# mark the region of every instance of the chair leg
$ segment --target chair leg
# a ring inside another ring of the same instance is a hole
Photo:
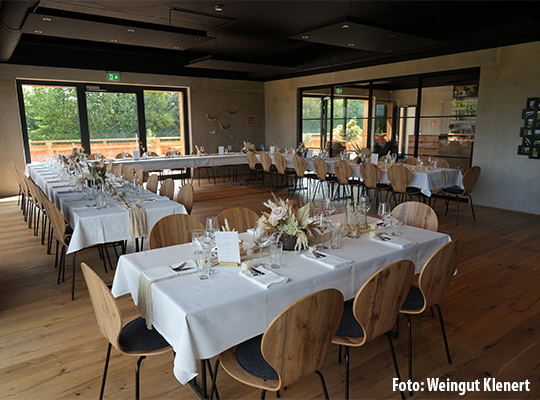
[[[140,368],[142,361],[147,357],[145,356],[140,356],[136,364],[136,385],[135,390],[136,388],[136,395],[135,393],[136,400],[139,400],[140,398]]]
[[[451,358],[445,330],[444,325],[444,323],[441,310],[438,304],[434,304],[437,308],[439,315],[439,319],[443,336],[448,362],[450,364],[452,364]]]
[[[110,344],[109,342],[108,346],[105,364],[102,380],[102,384],[101,387],[99,400],[103,399],[105,385],[106,383],[106,379],[108,368],[112,346],[111,342]]]
[[[261,395],[261,400],[265,400],[266,392],[267,392],[266,390],[262,390]]]
[[[395,354],[394,348],[392,340],[391,335],[387,333],[386,335],[388,339],[390,349],[394,366],[396,374],[397,377],[399,382],[401,382],[400,374],[399,372],[399,368],[397,364],[397,360]],[[403,391],[400,391],[401,395],[401,398],[404,400],[405,398]],[[412,397],[412,391],[410,394],[411,394]]]
[[[314,372],[319,376],[324,395],[326,400],[330,400],[329,399],[328,393],[324,378],[321,372],[317,370],[317,371]]]
[[[471,195],[469,194],[466,195],[468,196],[471,206],[472,213],[473,217],[473,220],[476,221],[475,215],[474,208]]]
[[[412,326],[410,316],[407,314],[405,314],[407,319],[408,329],[408,367],[409,381],[412,382]],[[410,396],[412,396],[412,389],[409,393]]]
[[[73,253],[72,268],[72,285],[71,298],[72,302],[74,300],[75,282],[75,274],[76,256],[76,252]]]
[[[345,400],[349,400],[349,347],[344,345],[345,349],[344,354],[346,367],[345,376]]]
[[[459,208],[459,206],[460,200],[458,196],[456,196],[456,225],[458,225]]]

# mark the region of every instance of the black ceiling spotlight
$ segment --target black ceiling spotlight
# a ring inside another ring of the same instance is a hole
[[[62,38],[66,37],[74,39],[106,43],[114,43],[127,45],[166,49],[185,50],[214,39],[207,36],[207,32],[203,30],[183,28],[101,16],[39,7],[34,13],[29,15],[27,20],[23,27],[22,33]]]

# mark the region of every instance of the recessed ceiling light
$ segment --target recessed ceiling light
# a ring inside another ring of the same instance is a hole
[[[344,24],[340,27],[343,29],[345,29],[349,28],[349,25],[348,24]]]
[[[111,42],[116,42],[119,40],[115,39],[111,39]]]
[[[174,46],[173,49],[178,49],[181,47],[177,46]]]
[[[132,33],[135,32],[135,30],[131,28],[127,29],[127,33],[128,32]]]
[[[303,34],[302,39],[307,39],[310,37],[308,35],[304,35]]]
[[[49,22],[53,20],[52,19],[47,17],[43,17],[43,21]]]
[[[200,37],[196,37],[195,40],[197,41],[201,41],[201,38]]]
[[[44,33],[40,30],[35,30],[34,32],[37,34],[41,34]]]
[[[348,46],[350,47],[354,47],[354,43],[349,43]]]
[[[215,7],[215,11],[219,12],[223,11],[223,5],[216,5]]]
[[[394,51],[390,49],[389,50],[388,48],[387,53],[391,53]]]
[[[397,36],[395,34],[391,34],[390,33],[389,38],[394,38]]]

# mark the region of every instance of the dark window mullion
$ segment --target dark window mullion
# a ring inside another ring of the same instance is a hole
[[[86,92],[86,85],[78,84],[76,85],[79,119],[79,124],[81,143],[87,154],[91,154],[91,146],[89,130],[87,109]]]

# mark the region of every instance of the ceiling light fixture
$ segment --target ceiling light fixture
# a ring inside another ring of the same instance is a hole
[[[116,42],[119,40],[115,39],[111,39],[111,42]]]
[[[340,27],[343,29],[345,29],[349,28],[349,25],[348,24],[344,24]]]
[[[132,33],[135,32],[135,30],[131,28],[127,29],[127,33],[128,32]]]
[[[35,30],[34,32],[37,34],[41,34],[44,33],[40,30]]]
[[[354,47],[354,43],[350,43],[349,42],[348,47]]]
[[[310,37],[308,35],[304,35],[303,34],[302,39],[307,39]]]
[[[224,11],[223,10],[223,5],[216,5],[215,7],[215,11],[220,12]]]
[[[50,22],[52,21],[52,19],[47,17],[45,17],[44,16],[43,21]]]

